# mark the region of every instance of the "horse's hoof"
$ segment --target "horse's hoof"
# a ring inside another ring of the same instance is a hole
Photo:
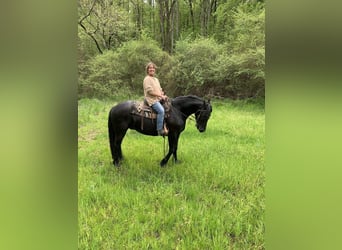
[[[183,162],[179,160],[175,160],[174,162],[175,164],[179,164]]]
[[[162,167],[165,167],[167,162],[166,163],[163,159],[160,163],[161,168]]]
[[[120,167],[120,161],[113,161],[113,165],[118,168]]]

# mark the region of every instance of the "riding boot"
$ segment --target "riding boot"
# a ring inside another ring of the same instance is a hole
[[[164,138],[165,134],[164,130],[159,130],[157,131],[159,136],[163,136]]]
[[[168,135],[169,130],[168,129],[166,126],[165,122],[164,125],[165,126],[163,126],[165,134]]]
[[[163,130],[158,130],[158,135],[163,136],[163,137],[168,135],[168,130],[162,129]]]

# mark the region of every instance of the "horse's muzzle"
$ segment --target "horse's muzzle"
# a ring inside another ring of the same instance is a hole
[[[199,132],[201,132],[201,133],[205,131],[205,128],[198,128]]]

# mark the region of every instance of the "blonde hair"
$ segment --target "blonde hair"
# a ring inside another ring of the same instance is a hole
[[[157,66],[152,62],[148,62],[150,63],[147,63],[146,68],[145,67],[147,74],[148,72],[149,67],[151,67],[151,66],[155,68],[156,70]]]

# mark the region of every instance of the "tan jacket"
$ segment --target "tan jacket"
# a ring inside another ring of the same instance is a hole
[[[160,93],[161,96],[162,92],[162,88],[161,87],[158,79],[154,77],[148,76],[147,75],[144,79],[143,83],[144,95],[146,100],[149,105],[150,106],[154,104],[155,102],[160,101],[160,98],[156,96],[150,94],[151,92],[154,93]]]

